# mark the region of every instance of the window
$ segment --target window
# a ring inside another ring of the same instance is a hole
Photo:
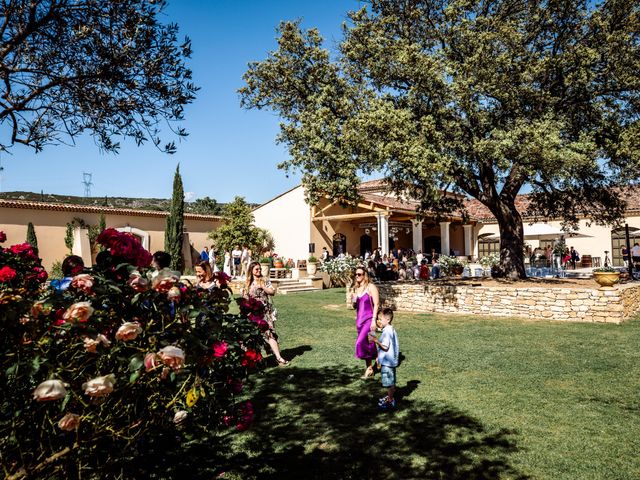
[[[624,227],[611,231],[611,243],[612,247],[610,256],[613,266],[623,266],[622,249],[626,244],[626,236]],[[640,235],[640,228],[629,226],[630,240],[631,247],[633,247],[634,243],[639,241]]]

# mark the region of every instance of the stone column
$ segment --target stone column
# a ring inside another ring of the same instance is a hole
[[[440,222],[441,238],[441,254],[448,255],[450,254],[450,233],[449,228],[451,222]]]
[[[85,267],[92,267],[92,259],[90,241],[89,243],[88,229],[75,226],[73,232],[73,241],[72,254],[76,255],[81,257],[84,263]]]
[[[465,255],[470,256],[475,256],[475,244],[473,236],[474,225],[470,224],[463,225],[464,233]]]
[[[378,245],[383,255],[389,253],[389,237],[388,218],[386,214],[382,213],[377,213],[378,237]]]
[[[412,225],[413,247],[414,252],[422,251],[423,247],[423,234],[422,230],[423,220],[411,220]]]

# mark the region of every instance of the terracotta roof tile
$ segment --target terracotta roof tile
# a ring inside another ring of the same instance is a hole
[[[119,215],[141,216],[146,217],[167,217],[169,212],[163,211],[157,211],[115,208],[110,207],[55,203],[51,203],[31,201],[13,200],[8,200],[0,199],[0,207],[9,208],[17,208],[37,210],[60,211],[86,213],[101,213]],[[214,215],[206,215],[189,213],[185,213],[183,218],[191,220],[221,221],[222,217]]]

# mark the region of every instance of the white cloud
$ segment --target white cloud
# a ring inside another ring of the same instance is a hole
[[[191,202],[195,200],[196,196],[195,192],[185,192],[184,195],[184,200],[187,202]]]

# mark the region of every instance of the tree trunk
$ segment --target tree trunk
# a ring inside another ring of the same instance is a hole
[[[492,212],[498,221],[500,236],[500,260],[499,273],[500,275],[513,280],[526,278],[526,273],[524,265],[524,236],[522,218],[515,206],[515,201],[510,201],[498,200],[495,204],[489,207]]]

